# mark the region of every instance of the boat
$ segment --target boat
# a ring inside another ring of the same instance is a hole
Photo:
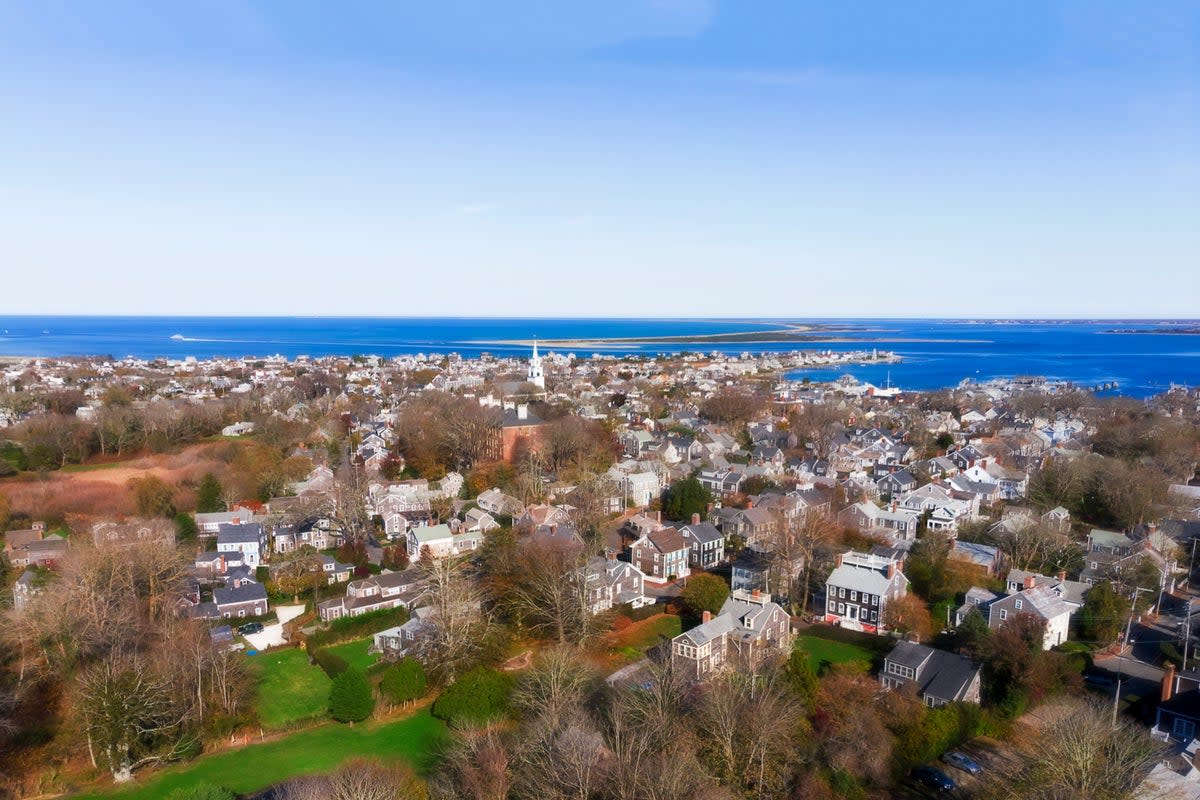
[[[180,341],[184,340],[185,338],[182,334],[176,333],[170,337],[171,340],[175,340]]]

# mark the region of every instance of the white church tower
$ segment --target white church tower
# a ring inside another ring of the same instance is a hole
[[[544,375],[542,365],[542,361],[538,353],[537,342],[535,337],[526,382],[536,385],[540,389],[545,389],[545,384]]]

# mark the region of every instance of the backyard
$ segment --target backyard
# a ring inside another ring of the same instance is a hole
[[[255,792],[294,776],[331,770],[347,759],[357,757],[386,759],[402,758],[423,773],[435,764],[437,747],[446,740],[447,731],[443,723],[423,710],[413,716],[399,721],[374,724],[370,722],[353,726],[330,723],[285,736],[276,740],[203,756],[193,762],[152,775],[144,784],[115,791],[82,796],[96,800],[159,800],[175,789],[209,783],[243,794]]]
[[[366,638],[327,647],[324,649],[342,658],[353,668],[365,672],[378,661],[379,654],[367,652],[373,641],[373,637]]]
[[[631,624],[621,630],[614,630],[607,633],[599,639],[600,650],[597,654],[602,661],[605,668],[614,669],[622,665],[641,659],[644,655],[646,650],[660,641],[662,637],[672,638],[680,634],[683,622],[679,616],[668,614],[658,614]]]
[[[307,652],[296,648],[270,650],[248,658],[251,669],[258,674],[257,710],[264,730],[276,730],[290,726],[298,722],[322,716],[326,711],[331,681],[319,667],[309,664]]]
[[[869,667],[872,663],[872,654],[868,651],[855,645],[812,636],[802,636],[797,638],[795,646],[808,654],[810,664],[814,671],[821,672],[829,666],[841,663],[860,662]]]

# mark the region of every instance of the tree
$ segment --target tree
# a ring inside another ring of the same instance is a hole
[[[226,507],[223,498],[223,489],[219,481],[214,474],[210,472],[204,475],[197,489],[197,513],[208,513],[224,511]]]
[[[432,706],[433,715],[457,727],[487,723],[507,713],[514,684],[511,676],[486,667],[477,667],[464,673],[444,690]]]
[[[420,780],[407,765],[395,763],[385,765],[371,761],[358,759],[349,762],[328,775],[297,778],[286,782],[278,793],[279,800],[427,800],[428,792]]]
[[[329,709],[331,717],[340,722],[359,722],[370,716],[374,709],[375,699],[370,683],[363,672],[354,668],[346,670],[333,679],[329,696]]]
[[[680,595],[685,604],[697,615],[705,611],[715,614],[720,610],[729,594],[729,588],[725,581],[716,575],[702,573],[690,576]]]
[[[146,517],[173,517],[176,513],[173,489],[160,478],[153,474],[148,474],[142,477],[130,479],[128,485],[134,495],[135,507],[140,515]]]
[[[198,528],[192,515],[182,512],[175,515],[174,519],[176,532],[176,538],[178,542],[185,543],[189,543],[194,542],[198,534]]]
[[[1110,581],[1103,581],[1093,586],[1088,592],[1079,615],[1080,631],[1086,640],[1099,644],[1106,644],[1115,640],[1122,629],[1125,618],[1129,611],[1127,604],[1118,594]]]
[[[427,604],[431,611],[432,631],[420,640],[419,657],[434,678],[443,683],[452,682],[462,670],[470,666],[482,650],[489,632],[490,620],[482,611],[482,596],[472,580],[466,575],[464,564],[448,558],[423,560],[422,570],[427,582]]]
[[[977,660],[987,651],[988,641],[991,631],[987,621],[980,610],[976,607],[972,607],[955,630],[957,647],[962,652]]]
[[[526,719],[542,718],[550,730],[559,731],[581,705],[591,685],[593,677],[589,668],[582,662],[577,651],[566,647],[557,647],[543,652],[528,671],[521,677],[513,697],[513,705],[523,712]]]
[[[887,629],[902,634],[915,634],[920,641],[928,640],[933,632],[933,622],[926,604],[916,594],[908,594],[900,598],[889,601],[884,610],[882,623]]]
[[[389,703],[405,705],[422,697],[426,692],[427,680],[424,668],[417,659],[406,657],[385,669],[380,684],[380,691]]]
[[[663,513],[670,520],[690,520],[694,514],[703,515],[707,513],[708,504],[713,502],[713,495],[700,482],[697,477],[691,476],[673,484],[664,492],[663,505]]]
[[[170,681],[163,676],[156,674],[141,657],[116,654],[83,671],[78,682],[79,698],[78,709],[89,750],[98,761],[110,771],[116,783],[131,780],[134,770],[146,764],[179,757],[187,748],[183,714],[173,701]]]
[[[585,572],[586,553],[570,541],[542,546],[527,544],[517,548],[514,560],[515,574],[508,584],[507,603],[516,616],[538,632],[553,636],[557,644],[580,643],[592,633],[594,620],[589,610]]]
[[[1107,703],[1076,701],[1065,714],[1037,729],[1036,734],[1022,750],[1022,757],[1008,761],[1011,766],[987,782],[984,797],[988,800],[1017,797],[1033,800],[1127,800],[1132,797],[1148,771],[1167,752],[1167,746],[1152,739],[1144,728],[1124,719],[1114,724]]]

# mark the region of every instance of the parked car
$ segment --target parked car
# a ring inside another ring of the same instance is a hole
[[[952,751],[946,753],[941,757],[943,762],[960,769],[970,774],[975,775],[980,774],[983,770],[981,765],[963,753],[958,751]]]
[[[239,634],[244,635],[261,633],[265,627],[261,623],[255,622],[242,624],[238,629]]]
[[[940,792],[951,792],[957,788],[955,782],[940,769],[929,766],[919,766],[912,771],[912,777],[917,783]]]

